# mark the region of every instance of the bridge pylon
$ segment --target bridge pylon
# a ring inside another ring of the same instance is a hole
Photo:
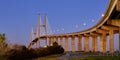
[[[36,47],[39,48],[40,48],[40,41],[38,40],[42,40],[40,38],[41,34],[40,36],[42,26],[44,29],[43,28],[45,35],[43,36],[46,36],[45,41],[45,46],[47,46],[47,25],[46,14],[45,12],[44,19],[44,24],[41,24],[40,12],[39,14],[38,12],[38,21],[36,29],[36,32],[34,34],[33,31],[33,29],[30,36],[30,45],[28,47],[30,50],[32,47],[32,45],[36,43]],[[35,39],[33,39],[33,33],[35,36]]]
[[[36,30],[36,38],[40,37],[40,13],[38,13],[38,22]],[[40,42],[38,40],[36,44],[37,48],[41,47],[40,46]]]

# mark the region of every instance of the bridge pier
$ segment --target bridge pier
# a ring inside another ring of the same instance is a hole
[[[71,39],[71,51],[74,52],[75,50],[75,36],[72,36]]]
[[[37,48],[40,48],[40,41],[38,40],[36,44]]]
[[[58,44],[58,37],[56,37],[56,41]]]
[[[103,40],[103,45],[104,43],[103,48],[103,52],[107,52],[107,39],[105,38],[107,38],[106,34]]]
[[[95,38],[95,52],[98,52],[98,41],[97,36],[93,37]]]
[[[92,36],[92,52],[97,52],[98,51],[98,47],[97,36]]]
[[[103,53],[107,52],[107,39],[106,41],[107,36],[106,35],[108,31],[103,29],[99,29],[95,31],[99,33],[103,35],[100,35],[100,52],[104,52]]]
[[[60,36],[60,44],[63,48],[63,38],[64,37]]]
[[[106,48],[107,44],[106,45],[107,42],[106,37],[107,39],[106,34],[107,33],[103,33],[100,37],[100,52],[104,52],[103,53],[107,52],[107,46]]]
[[[54,39],[54,37],[51,37],[51,45],[53,45]]]
[[[82,36],[78,35],[78,51],[82,51]]]
[[[85,52],[89,52],[89,36],[84,36],[84,50]]]
[[[51,46],[51,37],[48,37],[49,44],[47,45]]]
[[[114,51],[114,31],[112,30],[109,31],[110,41],[109,45],[110,47],[110,52],[113,53]]]
[[[100,52],[103,52],[103,38],[104,38],[101,34],[100,39]]]
[[[97,33],[93,33],[91,32],[90,34],[92,38],[92,44],[93,42],[92,47],[92,52],[98,52],[98,36],[101,35]]]
[[[95,36],[92,36],[92,52],[95,52]]]
[[[68,51],[68,37],[66,35],[65,40],[65,51]]]

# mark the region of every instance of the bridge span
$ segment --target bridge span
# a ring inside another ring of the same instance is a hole
[[[32,45],[36,43],[38,40],[47,39],[48,39],[49,43],[50,46],[56,39],[56,41],[57,43],[59,38],[60,40],[60,45],[62,45],[63,39],[64,37],[65,41],[65,51],[68,51],[68,38],[71,38],[71,51],[75,51],[75,38],[79,39],[78,40],[78,51],[82,51],[82,44],[84,44],[84,50],[85,52],[89,52],[90,51],[89,47],[90,49],[90,44],[92,44],[92,52],[96,52],[98,51],[103,52],[107,52],[109,50],[112,54],[114,51],[114,34],[118,34],[119,36],[119,45],[118,43],[119,47],[119,52],[120,50],[120,0],[110,0],[110,1],[106,10],[99,23],[98,23],[94,26],[86,30],[75,32],[68,33],[62,34],[56,34],[44,36],[41,36],[36,38],[32,41],[31,42],[28,47],[28,48],[32,48]],[[92,39],[92,43],[89,42],[90,39],[88,38],[91,37]],[[108,35],[109,37],[109,43],[108,43],[107,38]],[[98,38],[99,36],[100,38],[100,42],[98,42]],[[82,43],[82,38],[84,38],[84,43]],[[107,46],[108,46],[107,44],[109,44],[109,47],[110,47],[108,50]],[[100,44],[100,47],[98,47],[98,43]]]

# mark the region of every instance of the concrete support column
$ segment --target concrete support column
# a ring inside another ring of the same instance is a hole
[[[103,38],[104,38],[101,34],[100,39],[100,52],[103,52]]]
[[[103,33],[100,37],[100,52],[104,52],[102,53],[107,52],[106,46],[107,46],[106,42],[107,43],[106,37],[107,39],[106,34],[107,33]]]
[[[49,37],[48,40],[49,40],[49,44],[47,45],[51,46],[51,37]]]
[[[82,36],[78,36],[78,51],[82,51]]]
[[[85,36],[84,39],[84,48],[85,52],[89,52],[89,36]]]
[[[109,33],[110,39],[110,45],[109,43],[110,48],[110,52],[113,53],[114,51],[114,31],[112,30],[111,29]]]
[[[95,42],[95,52],[98,52],[98,43],[97,36],[94,36]]]
[[[95,52],[95,38],[96,37],[92,36],[92,52]]]
[[[56,41],[58,44],[58,37],[56,37]]]
[[[60,40],[60,44],[62,47],[63,41],[63,37],[61,35]]]
[[[36,44],[37,48],[40,48],[40,41],[38,40]]]
[[[53,45],[54,39],[54,37],[51,37],[51,45]]]
[[[66,35],[65,40],[65,51],[68,51],[68,37]]]
[[[97,40],[97,36],[92,36],[92,52],[97,52],[98,50],[98,46],[97,43],[98,45]]]
[[[103,48],[103,52],[107,52],[107,38],[106,34],[104,34],[103,39],[103,45],[104,43]]]
[[[48,42],[46,37],[45,40],[45,46],[47,46],[47,42]]]
[[[72,52],[75,51],[75,36],[72,36],[71,39],[71,48]]]

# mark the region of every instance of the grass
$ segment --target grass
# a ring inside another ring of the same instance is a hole
[[[55,54],[57,55],[52,55],[43,57],[32,59],[35,60],[62,60],[58,58],[58,57],[64,54]]]
[[[118,56],[90,56],[88,57],[79,57],[68,59],[71,60],[120,60],[120,57]]]
[[[120,57],[118,56],[89,56],[87,57],[78,57],[66,58],[62,59],[57,57],[43,57],[35,59],[32,60],[120,60]]]

